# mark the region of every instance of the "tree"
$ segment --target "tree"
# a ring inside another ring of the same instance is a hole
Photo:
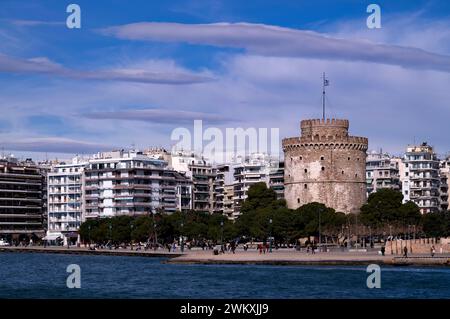
[[[369,195],[368,202],[361,207],[361,211],[360,216],[361,222],[367,226],[379,227],[387,223],[393,222],[398,220],[400,208],[402,205],[403,195],[398,191],[390,189],[381,189],[376,192]]]

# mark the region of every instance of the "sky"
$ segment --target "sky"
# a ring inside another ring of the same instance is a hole
[[[147,1],[102,1],[19,1],[1,0],[0,5],[0,145],[2,152],[37,159],[63,157],[121,148],[172,147],[171,132],[178,127],[192,129],[194,119],[201,119],[205,128],[280,128],[280,138],[298,136],[300,119],[321,118],[322,72],[326,73],[331,85],[327,87],[327,117],[350,119],[350,135],[369,137],[369,148],[401,155],[408,144],[428,142],[444,157],[450,150],[450,3],[445,0],[365,1],[235,0]],[[66,8],[72,2],[81,7],[81,29],[68,29]],[[373,2],[381,7],[381,29],[368,29],[366,8]]]

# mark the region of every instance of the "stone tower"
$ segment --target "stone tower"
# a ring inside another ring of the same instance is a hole
[[[319,202],[338,211],[346,213],[354,213],[359,212],[360,208],[366,201],[366,153],[368,146],[368,139],[364,137],[348,136],[349,120],[331,119],[301,120],[301,136],[283,139],[282,144],[285,157],[285,198],[289,208],[294,209],[311,202]]]

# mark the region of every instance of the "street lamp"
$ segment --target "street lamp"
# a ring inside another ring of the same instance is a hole
[[[134,225],[132,224],[130,224],[131,231],[130,232],[130,242],[131,250],[133,250],[133,243],[132,236]]]
[[[183,233],[183,229],[184,225],[182,221],[181,224],[181,243],[180,241],[181,249],[182,254],[184,251],[184,242]]]
[[[89,248],[91,248],[91,225],[88,225],[88,236],[89,244]]]
[[[272,219],[269,219],[270,229],[269,245],[269,252],[272,253]]]
[[[69,250],[70,246],[69,233],[69,225],[67,222],[66,227],[66,235],[67,247]]]
[[[389,225],[390,233],[390,241],[391,251],[391,255],[393,255],[393,248],[392,239],[393,241],[392,232],[392,225]]]
[[[223,219],[220,224],[221,226],[221,247],[222,251],[224,251],[223,242],[223,232],[224,224]]]
[[[319,226],[318,224],[319,228],[318,226],[319,236],[319,251],[321,251],[321,213],[320,208],[318,212],[319,218]]]
[[[109,226],[109,232],[110,242],[109,249],[112,249],[112,225],[110,221]]]

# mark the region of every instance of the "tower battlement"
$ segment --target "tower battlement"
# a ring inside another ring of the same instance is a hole
[[[303,137],[322,136],[332,136],[341,137],[348,136],[349,121],[345,119],[336,119],[320,119],[302,120],[300,125],[301,131]]]

